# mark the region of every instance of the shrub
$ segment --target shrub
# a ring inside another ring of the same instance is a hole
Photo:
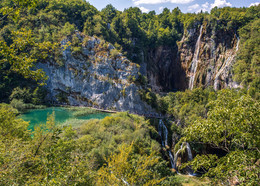
[[[69,101],[68,102],[68,97],[67,93],[63,92],[61,92],[57,94],[56,97],[58,101],[58,102],[63,103],[68,103]]]
[[[32,98],[32,93],[31,95],[30,90],[29,88],[25,88],[21,89],[20,87],[17,87],[13,89],[12,93],[9,98],[11,100],[16,99],[16,100],[18,99],[22,101],[23,102],[28,103],[30,102]]]
[[[110,55],[112,58],[116,58],[119,54],[119,51],[117,49],[114,49],[110,50]]]

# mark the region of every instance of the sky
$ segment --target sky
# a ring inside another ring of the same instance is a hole
[[[133,7],[139,7],[142,11],[143,12],[148,12],[154,10],[157,12],[155,13],[161,13],[164,8],[166,7],[171,10],[177,7],[178,7],[182,10],[181,11],[185,13],[189,12],[193,13],[194,12],[196,13],[201,11],[209,11],[216,6],[219,7],[223,7],[227,6],[234,7],[248,7],[254,5],[258,5],[260,2],[259,0],[87,0],[91,4],[95,6],[96,8],[100,10],[104,8],[107,4],[111,4],[117,9],[122,11],[126,8]]]

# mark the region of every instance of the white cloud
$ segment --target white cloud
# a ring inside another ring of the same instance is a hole
[[[220,8],[227,6],[231,6],[233,5],[229,2],[226,1],[228,0],[215,0],[214,3],[210,4],[208,3],[210,2],[207,2],[201,5],[197,4],[192,5],[188,7],[188,12],[194,12],[198,13],[198,12],[202,11],[204,12],[209,11],[216,6]]]
[[[188,12],[196,12],[197,13],[202,11],[205,12],[211,10],[209,9],[210,5],[207,1],[206,3],[205,3],[200,6],[199,4],[195,4],[188,7]]]
[[[254,2],[256,3],[251,3],[249,6],[249,7],[254,6],[258,6],[260,3],[260,2]]]
[[[207,2],[204,4],[202,4],[202,8],[204,9],[208,9],[209,7],[209,3]]]
[[[160,8],[159,6],[159,11],[163,11],[164,7],[162,5]]]
[[[150,10],[144,7],[137,7],[144,13],[146,13],[150,11]]]
[[[132,0],[134,4],[135,5],[137,6],[141,4],[157,4],[166,3],[181,4],[187,4],[192,2],[195,0]]]
[[[202,5],[199,11],[203,10],[201,11],[205,12],[211,10],[209,9],[210,5],[207,1],[206,3],[202,4]]]
[[[227,0],[214,0],[216,1],[212,4],[211,5],[211,9],[217,6],[217,7],[221,8],[227,6],[232,6],[232,4],[231,3],[226,1]]]
[[[196,10],[201,7],[200,6],[199,4],[195,4],[193,5],[192,5],[188,7],[188,11],[191,11]]]

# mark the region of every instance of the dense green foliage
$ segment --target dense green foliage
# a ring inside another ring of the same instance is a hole
[[[165,179],[165,176],[170,176],[170,171],[167,167],[166,162],[160,157],[159,152],[160,146],[158,142],[151,138],[158,135],[155,129],[146,121],[141,117],[124,113],[120,113],[106,118],[102,120],[91,120],[83,124],[77,129],[66,127],[62,129],[56,126],[54,122],[54,116],[50,116],[46,124],[36,128],[32,137],[27,129],[28,124],[20,119],[16,119],[16,111],[7,105],[0,104],[0,129],[1,133],[0,138],[0,168],[1,172],[0,179],[0,183],[9,185],[16,184],[22,185],[27,184],[48,184],[52,185],[61,184],[74,184],[93,185],[97,184],[102,185],[110,183],[119,184],[124,180],[130,183],[141,184],[156,183],[165,184],[170,178]],[[105,179],[109,177],[112,179]]]
[[[213,177],[216,181],[223,180],[230,180],[236,178],[239,183],[247,185],[248,184],[256,185],[260,182],[259,175],[259,163],[260,153],[259,149],[260,145],[260,138],[258,134],[260,133],[260,118],[259,101],[256,101],[247,95],[239,95],[236,91],[224,90],[219,92],[216,100],[209,102],[208,109],[207,118],[202,118],[198,119],[184,130],[184,136],[182,140],[189,141],[195,144],[200,142],[211,146],[214,148],[225,151],[226,155],[222,157],[217,157],[211,154],[199,156],[191,163],[196,170],[206,166],[209,170],[206,175]]]
[[[190,143],[193,149],[197,154],[193,161],[187,163],[182,166],[183,168],[188,165],[192,165],[193,170],[202,173],[207,173],[203,176],[208,176],[217,183],[221,181],[231,185],[232,181],[245,185],[249,184],[256,185],[259,181],[259,168],[260,150],[259,152],[260,140],[259,136],[260,128],[260,118],[259,101],[251,97],[250,94],[242,91],[225,89],[217,92],[211,89],[202,89],[198,88],[193,90],[188,90],[184,92],[169,93],[168,96],[162,98],[166,106],[160,109],[166,109],[168,113],[173,115],[180,124],[176,125],[172,125],[171,130],[181,136],[178,142],[175,146],[175,152],[180,148],[180,144],[186,141]]]
[[[54,116],[50,117],[46,124],[35,129],[32,136],[27,129],[28,123],[16,117],[18,113],[13,107],[21,111],[44,103],[45,90],[37,87],[44,84],[46,77],[42,70],[34,68],[37,62],[52,61],[58,65],[63,66],[61,55],[60,41],[68,35],[72,35],[72,54],[77,55],[81,50],[81,44],[73,34],[77,30],[91,36],[95,35],[113,44],[117,48],[111,51],[111,58],[122,52],[135,63],[141,63],[143,58],[147,58],[147,53],[157,47],[162,45],[177,50],[177,45],[186,29],[195,28],[202,24],[210,25],[215,32],[222,31],[237,34],[240,38],[241,42],[237,61],[234,67],[234,78],[246,88],[242,90],[223,90],[216,92],[210,88],[204,90],[200,88],[183,92],[170,93],[164,97],[157,96],[146,87],[147,81],[142,75],[137,80],[130,76],[128,81],[143,85],[148,89],[139,91],[141,98],[163,113],[168,113],[174,117],[176,123],[171,126],[169,134],[176,133],[182,137],[176,145],[175,150],[185,141],[189,142],[197,155],[194,160],[182,166],[191,165],[195,171],[204,173],[217,183],[233,183],[257,185],[259,181],[259,148],[260,144],[259,133],[259,92],[260,88],[259,55],[260,38],[259,31],[260,6],[253,6],[249,8],[213,8],[210,13],[184,14],[177,8],[171,11],[166,8],[157,16],[154,11],[143,14],[139,8],[129,8],[121,12],[109,5],[100,12],[86,1],[78,0],[1,0],[0,5],[0,101],[9,102],[12,106],[0,103],[0,185],[24,185],[28,184],[69,185],[73,184],[86,185],[120,185],[126,183],[137,185],[178,184],[159,152],[161,148],[159,143],[154,139],[159,139],[157,132],[144,118],[126,113],[122,113],[100,120],[93,120],[79,125],[75,130],[71,127],[59,128],[54,124]],[[74,113],[78,116],[90,111],[86,109]],[[59,95],[60,99],[66,100],[63,95]]]
[[[177,50],[177,45],[186,29],[197,27],[201,24],[207,24],[216,32],[236,33],[241,39],[240,49],[237,62],[234,69],[235,80],[250,88],[250,92],[252,96],[259,97],[259,15],[259,6],[253,6],[249,8],[230,8],[228,7],[220,9],[216,8],[212,9],[210,13],[184,14],[177,8],[171,11],[165,8],[161,14],[156,15],[154,11],[147,13],[142,13],[138,7],[126,9],[122,12],[115,9],[112,5],[108,5],[101,12],[87,2],[80,0],[64,0],[60,1],[54,0],[46,1],[42,0],[34,1],[21,1],[15,6],[16,1],[3,0],[0,5],[1,10],[0,14],[1,18],[0,27],[0,69],[1,73],[0,77],[1,81],[0,87],[1,99],[7,101],[13,89],[20,85],[20,89],[25,87],[23,78],[30,78],[43,84],[46,78],[41,70],[32,70],[35,63],[41,61],[51,60],[62,66],[63,64],[61,56],[60,41],[67,36],[78,30],[90,36],[95,35],[102,38],[111,43],[117,48],[112,52],[112,57],[120,51],[135,63],[140,63],[143,57],[147,58],[148,52],[161,45]],[[143,99],[154,105],[156,97],[149,90],[140,93]],[[76,54],[81,51],[81,44],[74,39],[72,43],[72,53]]]

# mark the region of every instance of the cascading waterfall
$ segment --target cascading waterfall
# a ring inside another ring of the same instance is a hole
[[[191,161],[193,158],[190,146],[188,142],[184,143],[182,143],[180,149],[176,152],[174,156],[173,155],[171,151],[167,147],[168,145],[167,140],[168,132],[167,128],[164,124],[161,118],[159,121],[158,130],[158,132],[161,138],[162,142],[162,147],[166,148],[167,151],[169,155],[171,166],[173,168],[176,170],[177,170],[177,159],[179,155],[179,153],[184,149],[182,148],[186,147],[188,154],[188,161]],[[191,175],[193,175],[193,172],[191,168],[189,171],[190,176]]]
[[[217,90],[218,89],[219,81],[219,77],[226,67],[228,67],[234,58],[236,54],[237,50],[238,52],[240,40],[238,36],[236,34],[237,40],[236,50],[235,53],[231,53],[231,54],[223,64],[222,66],[216,75],[214,81],[214,90]]]
[[[190,146],[188,142],[186,142],[187,146],[188,157],[188,161],[191,161],[193,158]]]
[[[174,165],[173,167],[176,171],[177,169],[177,159],[180,152],[183,148],[183,144],[185,143],[182,143],[180,149],[175,153],[174,158]]]
[[[193,158],[190,146],[188,142],[186,142],[186,144],[188,155],[188,161],[192,161]],[[193,175],[192,176],[194,175],[192,168],[188,168],[191,169],[189,171],[189,175]]]
[[[168,141],[167,143],[168,139],[167,136],[168,138],[168,131],[162,120],[160,118],[159,125],[159,135],[161,136],[162,140],[162,145],[163,147],[167,147],[168,145]]]
[[[169,149],[168,151],[169,157],[170,159],[171,167],[174,168],[174,158],[171,151]]]
[[[192,90],[194,86],[194,81],[198,65],[199,54],[200,48],[201,39],[202,35],[203,25],[201,25],[200,32],[200,34],[196,43],[195,49],[195,53],[192,61],[191,70],[191,76],[189,82],[189,89],[191,89]]]
[[[167,147],[168,145],[167,140],[168,132],[167,128],[164,124],[162,120],[163,119],[160,119],[158,128],[158,132],[161,138],[162,142],[162,146],[167,149],[169,156],[171,164],[171,167],[174,168],[174,158],[172,154],[171,149],[170,151]]]
[[[175,153],[174,158],[174,169],[177,170],[177,160],[180,152],[184,150],[182,149],[185,148],[187,149],[188,157],[188,161],[192,161],[193,157],[192,155],[191,148],[188,142],[185,143],[184,141],[181,145],[180,149]],[[196,174],[194,174],[192,169],[190,167],[188,171],[189,175],[193,176]]]

